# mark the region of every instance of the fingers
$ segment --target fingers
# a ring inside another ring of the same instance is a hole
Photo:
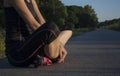
[[[58,63],[64,63],[64,59],[59,59]]]
[[[60,46],[60,58],[58,62],[59,63],[64,63],[65,58],[67,54],[67,53],[66,49],[62,46]]]
[[[62,59],[62,50],[61,45],[59,49],[60,59]]]
[[[64,60],[67,54],[67,52],[65,48],[63,46],[62,57]]]
[[[60,57],[58,61],[58,63],[62,63],[63,59],[62,58],[62,49],[61,44],[59,50]]]

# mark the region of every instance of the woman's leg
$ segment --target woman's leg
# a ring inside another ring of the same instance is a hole
[[[57,39],[64,45],[65,45],[72,35],[72,31],[70,30],[65,30],[63,31],[59,34],[59,35]]]
[[[60,56],[60,53],[62,53],[62,56],[60,57],[64,58],[65,58],[65,57],[67,53],[67,52],[64,47],[64,46],[70,38],[72,35],[72,31],[70,30],[65,30],[61,32],[55,40],[50,43],[47,50],[45,50],[45,52],[47,56],[48,57],[52,59],[55,59]]]
[[[67,53],[66,49],[64,47],[65,45],[72,35],[72,31],[70,30],[66,30],[62,31],[58,37],[58,39],[61,43],[59,53],[60,57],[58,61],[58,63],[63,63],[66,57]]]

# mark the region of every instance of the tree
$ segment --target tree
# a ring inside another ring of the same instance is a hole
[[[3,17],[4,19],[3,15],[4,17],[3,13],[3,9],[2,11],[3,5],[3,0],[0,0],[0,28],[3,27],[4,27],[4,20]]]
[[[2,9],[3,5],[3,0],[0,0],[0,9]]]
[[[92,7],[88,5],[84,6],[86,7],[76,6],[67,6],[67,8],[68,16],[66,20],[70,23],[74,24],[76,28],[85,27],[95,27],[96,26],[98,21],[97,16],[94,10],[93,8],[92,10]]]
[[[67,22],[70,23],[72,23],[70,24],[75,26],[73,27],[77,27],[77,26],[79,23],[79,15],[81,15],[83,11],[83,8],[80,6],[67,6],[68,17],[66,19]]]
[[[91,20],[90,24],[92,27],[96,26],[98,22],[97,14],[95,12],[93,8],[92,10],[92,6],[88,5],[87,5],[85,6],[84,7],[84,12],[85,14],[90,16],[90,22]]]
[[[52,21],[56,22],[59,26],[64,25],[66,16],[67,16],[67,10],[63,3],[59,0],[39,0],[38,2],[40,10],[42,11],[44,16],[47,21]]]

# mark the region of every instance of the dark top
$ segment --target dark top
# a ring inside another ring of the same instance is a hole
[[[30,30],[29,32],[28,28],[26,24],[16,11],[14,8],[10,7],[8,8],[4,8],[5,16],[5,20],[6,34],[6,43],[10,43],[10,41],[22,41],[25,40],[30,34]]]

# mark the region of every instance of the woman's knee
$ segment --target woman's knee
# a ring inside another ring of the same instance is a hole
[[[48,54],[47,57],[51,58],[49,59],[54,59],[58,57],[58,55],[54,54]]]
[[[59,55],[59,50],[58,49],[54,50],[56,49],[50,49],[48,46],[44,48],[46,49],[45,52],[46,56],[50,58],[50,59],[54,59],[58,57]]]
[[[58,57],[59,55],[56,53],[50,53],[46,52],[46,56],[50,58],[50,59],[54,59]]]

